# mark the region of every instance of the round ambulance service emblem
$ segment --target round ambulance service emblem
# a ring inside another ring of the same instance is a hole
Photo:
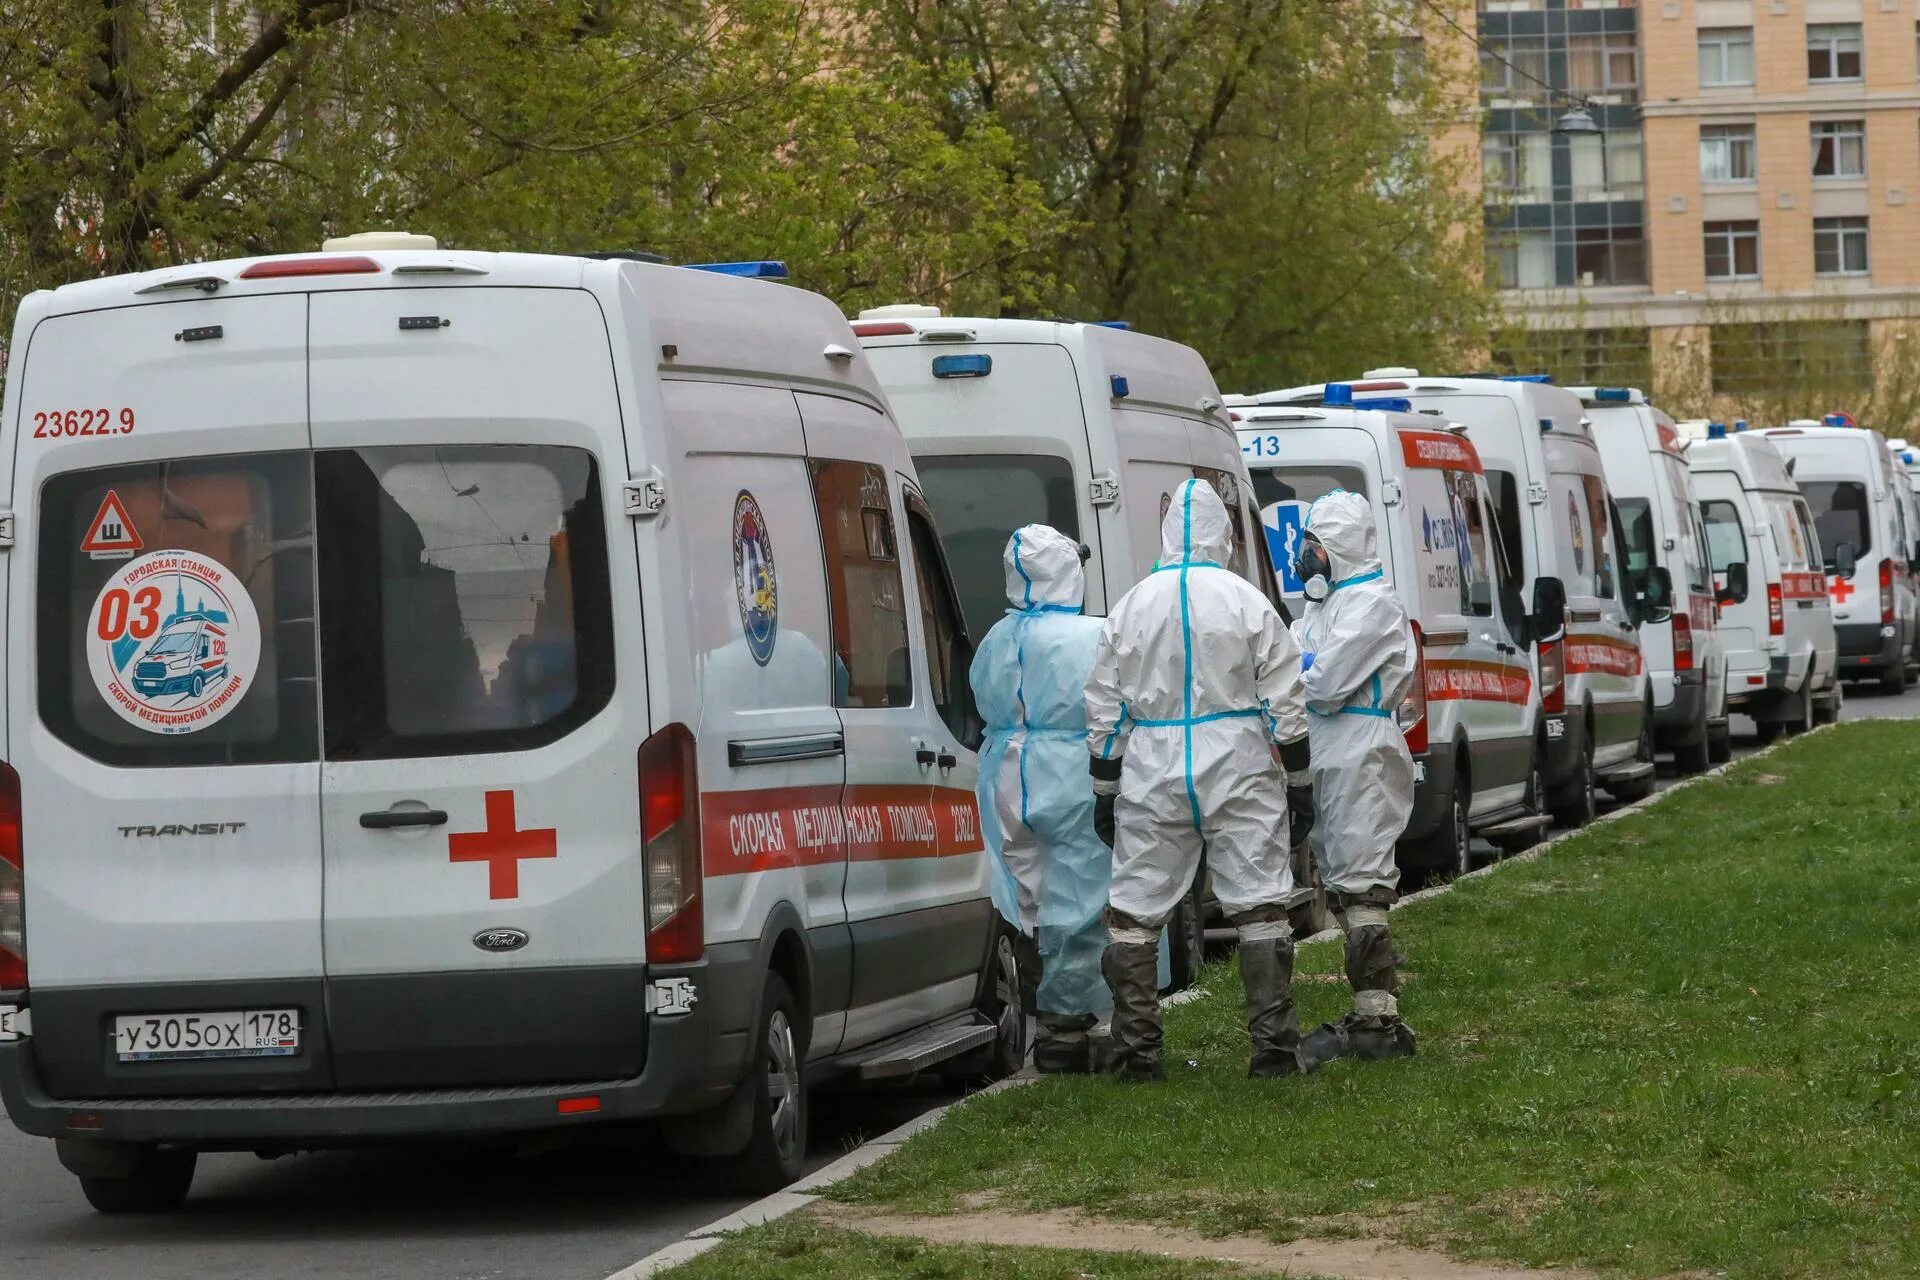
[[[150,733],[183,734],[205,730],[225,717],[242,701],[254,680],[260,656],[260,624],[252,600],[232,571],[210,558],[184,550],[162,550],[127,562],[103,586],[84,625],[89,671],[101,695],[124,720]]]
[[[775,566],[770,536],[761,510],[750,492],[742,489],[737,496],[733,518],[734,570],[737,600],[747,645],[756,662],[763,666],[770,661],[778,634],[778,604]]]

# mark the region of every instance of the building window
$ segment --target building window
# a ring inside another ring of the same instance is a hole
[[[1699,82],[1703,87],[1722,86],[1751,86],[1754,82],[1754,60],[1753,35],[1751,27],[1702,28],[1698,33]]]
[[[1639,285],[1647,283],[1647,249],[1643,229],[1637,226],[1614,226],[1598,228],[1580,228],[1575,231],[1575,269],[1577,282],[1583,287],[1611,285]]]
[[[1551,80],[1546,36],[1490,37],[1484,42],[1481,55],[1483,96],[1490,100],[1525,103],[1543,100]]]
[[[1569,35],[1567,43],[1567,89],[1583,99],[1604,99],[1616,102],[1630,102],[1638,99],[1639,79],[1636,32],[1628,31]]]
[[[1704,224],[1705,274],[1709,280],[1756,280],[1760,277],[1758,221],[1736,221],[1708,222]]]
[[[1862,39],[1860,23],[1842,24],[1810,24],[1807,28],[1808,77],[1812,82],[1858,81],[1862,79]]]
[[[1551,135],[1544,131],[1520,134],[1489,134],[1483,141],[1483,181],[1492,203],[1534,203],[1548,201],[1552,196]]]
[[[1824,276],[1852,276],[1868,274],[1868,219],[1864,217],[1832,217],[1814,219],[1814,258],[1816,274]]]
[[[1866,176],[1865,125],[1863,120],[1817,121],[1811,124],[1811,172],[1814,177],[1829,178],[1862,178]]]
[[[1751,183],[1756,181],[1756,158],[1755,125],[1749,123],[1729,125],[1702,125],[1700,136],[1700,168],[1702,182],[1735,183]]]
[[[1645,326],[1584,329],[1518,329],[1498,337],[1491,353],[1492,367],[1503,373],[1550,373],[1560,385],[1649,386],[1654,374],[1649,330]]]
[[[1795,389],[1820,388],[1856,388],[1873,384],[1873,360],[1868,321],[1812,320],[1713,325],[1711,329],[1712,389],[1715,394],[1776,394]]]
[[[1548,229],[1489,233],[1489,267],[1503,288],[1542,289],[1554,287],[1557,283],[1556,254],[1552,233]]]
[[[1573,136],[1568,139],[1568,150],[1572,200],[1639,200],[1643,193],[1643,138],[1640,129],[1612,129],[1603,134]]]

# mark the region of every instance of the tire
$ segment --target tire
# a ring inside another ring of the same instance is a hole
[[[1893,696],[1902,696],[1908,689],[1908,677],[1904,659],[1897,659],[1891,666],[1880,673],[1879,689],[1882,694]]]
[[[1707,738],[1708,757],[1711,763],[1716,765],[1730,762],[1733,753],[1730,724],[1723,720],[1718,726],[1709,726]]]
[[[197,699],[203,695],[205,686],[205,677],[197,672],[190,678],[190,694],[193,698]]]
[[[1456,761],[1453,784],[1444,819],[1422,843],[1420,858],[1423,866],[1461,876],[1474,868],[1471,831],[1468,818],[1470,799],[1468,788],[1469,781],[1465,769]]]
[[[1593,753],[1592,734],[1589,729],[1583,745],[1575,779],[1552,797],[1550,810],[1557,825],[1572,828],[1583,827],[1592,821],[1597,814],[1596,780]]]
[[[1532,817],[1547,812],[1543,757],[1543,747],[1537,742],[1530,761],[1527,788],[1523,802],[1527,814]],[[1510,854],[1522,852],[1537,845],[1543,836],[1538,827],[1524,834],[1506,838],[1495,843],[1502,851]]]
[[[1757,741],[1763,746],[1772,744],[1780,737],[1784,728],[1784,723],[1779,721],[1755,721]]]
[[[1624,803],[1635,802],[1651,794],[1656,784],[1656,773],[1650,771],[1646,776],[1617,788],[1608,788],[1610,794],[1617,800]],[[1653,715],[1650,705],[1643,708],[1642,724],[1634,758],[1635,763],[1655,764],[1653,736]]]
[[[1817,701],[1814,708],[1815,723],[1823,725],[1838,723],[1844,702],[1844,697],[1840,683],[1836,678],[1827,691],[1828,696],[1824,702]]]
[[[1205,924],[1200,875],[1196,874],[1195,880],[1167,921],[1167,942],[1169,949],[1169,981],[1168,992],[1186,989],[1194,985],[1205,962]]]
[[[1704,772],[1712,762],[1712,733],[1703,715],[1699,729],[1693,741],[1675,746],[1673,753],[1676,771],[1680,776],[1692,776]]]
[[[801,1176],[807,1151],[808,1105],[803,1041],[798,1031],[795,1002],[780,974],[770,972],[765,981],[754,1043],[758,1047],[749,1066],[748,1084],[752,1091],[751,1137],[742,1151],[716,1160],[713,1167],[718,1180],[729,1189],[744,1195],[766,1195],[783,1188]]]
[[[1028,953],[1011,927],[1002,924],[997,934],[987,973],[983,977],[976,1011],[999,1028],[995,1041],[982,1050],[972,1051],[940,1074],[965,1086],[988,1084],[1014,1075],[1024,1067],[1030,1048],[1030,994],[1035,988],[1037,976],[1023,972],[1023,959]]]
[[[1796,736],[1810,731],[1815,722],[1811,671],[1810,671],[1797,698],[1792,716],[1785,722],[1784,729],[1789,736]],[[1904,666],[1899,668],[1904,676]]]
[[[83,1194],[93,1208],[103,1214],[133,1214],[171,1212],[180,1208],[189,1193],[197,1162],[197,1153],[191,1150],[164,1150],[149,1146],[140,1150],[132,1173],[122,1177],[79,1176]]]
[[[1337,926],[1337,922],[1328,905],[1324,881],[1313,857],[1309,842],[1295,850],[1292,856],[1294,881],[1296,885],[1310,888],[1311,896],[1307,901],[1294,907],[1289,916],[1295,940],[1303,940]]]

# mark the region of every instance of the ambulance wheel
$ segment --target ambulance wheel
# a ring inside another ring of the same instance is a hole
[[[1908,687],[1908,678],[1904,658],[1896,660],[1880,673],[1879,688],[1883,694],[1894,696],[1904,695]]]
[[[1756,720],[1755,724],[1757,741],[1763,746],[1770,745],[1780,737],[1785,727],[1784,722],[1773,720]]]
[[[1691,776],[1704,772],[1712,762],[1712,731],[1703,717],[1699,729],[1693,741],[1675,745],[1673,754],[1676,772],[1682,776]]]
[[[1789,735],[1798,735],[1809,731],[1815,723],[1815,712],[1812,688],[1812,677],[1810,672],[1794,704],[1794,711],[1783,727]],[[1904,666],[1899,669],[1904,673]]]
[[[1022,945],[1024,938],[1002,922],[996,935],[988,971],[983,977],[975,1012],[998,1028],[995,1040],[979,1050],[971,1050],[940,1073],[963,1086],[986,1084],[1012,1076],[1024,1067],[1030,1046],[1030,998],[1038,979],[1037,950]]]
[[[1710,763],[1717,765],[1730,762],[1733,752],[1732,748],[1730,722],[1723,720],[1717,725],[1710,725],[1707,737],[1708,756]]]
[[[1825,696],[1816,700],[1814,712],[1816,724],[1833,724],[1838,722],[1844,701],[1840,683],[1836,679],[1829,688]]]
[[[196,672],[190,679],[190,694],[193,698],[197,699],[203,695],[205,686],[205,675]]]
[[[1552,797],[1551,812],[1556,824],[1570,828],[1582,827],[1593,821],[1597,813],[1596,777],[1593,754],[1592,736],[1590,731],[1584,740],[1574,779]]]
[[[800,1177],[806,1156],[808,1139],[808,1106],[803,1043],[796,1029],[795,1003],[784,980],[776,973],[768,973],[763,991],[757,1038],[758,1050],[744,1085],[751,1090],[752,1112],[749,1142],[739,1153],[717,1159],[714,1168],[720,1182],[741,1194],[764,1195],[783,1188]]]
[[[1471,831],[1468,819],[1468,779],[1464,769],[1456,765],[1452,790],[1443,819],[1425,841],[1421,854],[1423,865],[1455,875],[1464,874],[1474,869]]]
[[[168,1150],[146,1146],[137,1153],[130,1173],[117,1176],[81,1175],[79,1180],[86,1199],[95,1210],[104,1214],[127,1214],[168,1212],[178,1209],[186,1200],[195,1172],[198,1154],[192,1150]]]

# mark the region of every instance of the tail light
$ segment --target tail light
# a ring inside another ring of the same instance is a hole
[[[1675,612],[1672,616],[1673,669],[1677,672],[1694,670],[1694,651],[1691,618],[1686,613]]]
[[[1782,636],[1784,632],[1784,612],[1782,588],[1779,583],[1769,583],[1767,588],[1768,632],[1769,636]]]
[[[1538,649],[1538,664],[1543,710],[1549,713],[1564,713],[1566,709],[1564,670],[1564,640],[1541,642]]]
[[[699,959],[704,953],[704,920],[701,896],[703,869],[694,736],[684,725],[674,723],[651,736],[638,751],[638,775],[647,921],[646,953],[649,963],[683,963]]]
[[[317,257],[276,259],[254,263],[241,271],[240,278],[245,280],[299,278],[346,274],[375,274],[382,270],[378,262],[363,256],[332,254]]]
[[[23,990],[28,986],[24,925],[24,860],[21,817],[21,790],[17,773],[9,766],[0,763],[0,990]]]
[[[1893,566],[1890,559],[1882,558],[1879,565],[1879,587],[1881,618],[1881,623],[1892,623],[1894,618]]]
[[[1426,671],[1423,648],[1424,638],[1419,624],[1410,622],[1415,652],[1415,656],[1412,686],[1398,708],[1397,722],[1405,737],[1408,750],[1417,755],[1428,751],[1428,733],[1426,687]]]

